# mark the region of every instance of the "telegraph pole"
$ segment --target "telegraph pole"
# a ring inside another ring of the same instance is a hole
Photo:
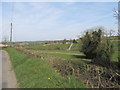
[[[10,42],[12,42],[12,24],[11,22],[10,34]]]

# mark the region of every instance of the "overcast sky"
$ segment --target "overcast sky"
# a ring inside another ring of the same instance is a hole
[[[40,2],[35,3],[31,2],[25,2],[21,3],[21,2],[12,3],[8,2],[4,2],[3,4],[2,2],[2,25],[3,23],[2,31],[3,40],[5,36],[6,37],[9,38],[10,28],[10,24],[12,20],[13,26],[13,41],[33,41],[48,40],[52,40],[69,39],[73,39],[82,34],[84,30],[99,26],[102,26],[106,28],[107,30],[112,29],[116,31],[117,33],[117,21],[113,16],[113,11],[115,7],[117,10],[117,2],[71,2],[67,3],[63,2],[44,2],[46,3]]]

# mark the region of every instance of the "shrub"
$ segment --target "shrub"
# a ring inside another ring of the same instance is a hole
[[[98,62],[100,64],[108,65],[109,63],[109,66],[112,58],[113,48],[113,46],[109,40],[105,40],[107,41],[102,41],[98,46],[96,50],[96,56],[94,58],[94,63],[95,61]]]
[[[56,50],[60,50],[60,47],[56,47]]]
[[[62,43],[65,44],[66,44],[67,40],[65,38]]]
[[[108,38],[109,37],[105,37],[103,34],[103,30],[100,28],[96,30],[93,30],[87,31],[85,35],[83,36],[82,41],[82,46],[81,50],[86,56],[88,58],[92,59],[93,62],[98,62],[96,61],[100,62],[104,62],[103,61],[107,62],[107,63],[111,61],[111,55],[113,51],[112,47],[113,48],[111,43]]]
[[[77,42],[74,38],[72,42],[74,43],[78,43]]]
[[[95,57],[96,55],[96,50],[101,40],[101,35],[102,31],[99,29],[98,33],[97,31],[89,32],[87,31],[85,35],[82,39],[82,47],[81,51],[85,54],[87,58],[91,58],[91,59]]]

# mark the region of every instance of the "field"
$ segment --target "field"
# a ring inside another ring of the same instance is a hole
[[[56,69],[52,68],[46,60],[31,58],[29,56],[18,51],[13,48],[6,48],[5,50],[9,53],[11,57],[10,57],[16,74],[17,80],[19,84],[20,87],[23,88],[87,88],[87,86],[82,83],[84,82],[77,81],[76,78],[72,77],[73,76],[65,77],[61,77],[57,71]]]
[[[52,45],[42,46],[44,45],[31,46],[25,47],[28,49],[41,50],[64,50],[64,51],[68,49],[70,45],[71,44],[58,44],[56,45]],[[73,51],[78,51],[80,47],[80,45],[76,44],[74,44],[71,49]]]
[[[70,51],[66,50],[69,48],[70,44],[62,44],[60,45],[56,45],[42,46],[43,45],[35,46],[29,46],[24,48],[29,49],[30,49],[30,50],[42,53],[45,53],[50,55],[57,56],[62,58],[73,59],[81,59],[77,57],[79,57],[79,55],[80,55],[84,57],[84,54],[79,51],[79,50],[81,46],[80,44],[73,44],[73,45]],[[120,41],[116,41],[112,41],[113,45],[114,49],[113,47],[114,51],[114,52],[112,56],[112,61],[118,62],[118,56],[119,50],[118,52],[118,47],[120,43],[119,44]],[[76,57],[73,56],[76,55]]]
[[[99,73],[99,70],[103,70],[101,66],[100,66],[89,64],[91,61],[91,59],[87,59],[83,53],[79,51],[81,46],[82,45],[77,44],[73,44],[71,50],[68,50],[70,44],[66,44],[50,45],[43,45],[39,44],[41,45],[28,46],[16,49],[14,48],[5,48],[5,49],[10,55],[11,60],[15,71],[18,82],[20,87],[25,88],[87,88],[92,86],[93,83],[94,87],[96,86],[96,82],[94,82],[96,79],[93,72],[92,74],[91,72],[96,71],[96,75],[100,74]],[[116,41],[112,41],[114,48],[114,52],[112,56],[112,62],[118,62],[118,44],[120,44],[120,43]],[[110,74],[114,73],[105,68],[105,70],[101,72]],[[104,80],[107,80],[106,77],[101,77],[105,79],[103,79],[103,83],[106,84]],[[83,71],[79,73],[81,75],[78,75],[77,70]],[[89,79],[90,83],[85,82]],[[99,76],[98,78],[97,77],[99,83]],[[117,85],[116,83],[113,84]]]

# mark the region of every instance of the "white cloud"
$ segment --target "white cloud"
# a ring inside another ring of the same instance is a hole
[[[102,23],[101,21],[112,15],[110,13],[101,15],[100,16],[98,11],[97,13],[97,9],[99,9],[99,7],[96,7],[96,10],[95,8],[89,9],[91,11],[85,11],[85,6],[76,6],[75,3],[60,3],[62,4],[57,3],[57,4],[55,3],[49,4],[51,3],[15,3],[14,10],[13,30],[14,35],[14,39],[15,41],[20,40],[43,40],[62,39],[67,38],[65,39],[75,38],[84,30],[90,28],[91,28],[94,26],[104,24],[104,22]],[[7,21],[5,21],[6,26],[4,26],[7,31],[9,29],[9,25]],[[64,6],[65,6],[65,8],[61,7]],[[9,31],[5,32],[8,33],[9,33]],[[90,13],[89,14],[89,15],[86,14]],[[56,6],[54,5],[56,4]],[[88,6],[87,8],[89,8]],[[101,9],[100,11],[102,11]],[[58,5],[60,6],[57,6]],[[75,9],[72,9],[73,8]],[[79,9],[80,8],[82,9]]]

